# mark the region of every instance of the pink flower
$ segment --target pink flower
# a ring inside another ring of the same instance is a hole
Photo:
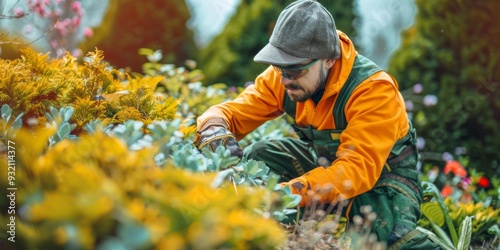
[[[82,7],[80,2],[78,1],[74,2],[73,1],[71,8],[74,12],[81,16],[82,14]]]
[[[58,8],[54,11],[53,10],[53,15],[57,17],[60,17],[63,13],[62,9]]]
[[[71,19],[67,18],[62,21],[56,23],[54,28],[59,31],[59,33],[63,36],[67,35],[69,31],[69,26],[71,23]]]
[[[93,31],[90,27],[86,27],[85,29],[84,27],[83,33],[85,37],[89,38],[93,36]]]
[[[72,25],[75,27],[79,26],[79,25],[81,21],[81,16],[76,16],[72,18]]]
[[[25,15],[24,10],[20,7],[16,7],[13,11],[16,17],[21,17]]]
[[[57,49],[59,46],[59,42],[55,39],[54,39],[50,41],[51,46],[53,49]]]
[[[76,12],[79,10],[81,10],[81,3],[78,1],[76,1],[72,3],[71,9]]]
[[[468,190],[471,183],[471,178],[462,178],[459,183],[460,183],[461,188],[466,191]]]
[[[24,34],[28,34],[32,33],[33,29],[33,28],[32,26],[28,24],[29,25],[25,25],[22,30],[23,35]]]

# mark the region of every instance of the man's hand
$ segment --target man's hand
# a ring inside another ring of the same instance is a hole
[[[240,158],[243,156],[243,151],[239,146],[234,135],[228,130],[221,126],[211,126],[206,129],[199,134],[198,143],[198,149],[202,150],[201,149],[206,146],[209,146],[210,149],[215,152],[216,149],[221,145],[225,147],[230,150],[232,156],[236,156]]]

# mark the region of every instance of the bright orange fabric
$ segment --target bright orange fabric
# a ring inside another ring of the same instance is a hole
[[[370,190],[378,179],[391,149],[397,140],[405,136],[409,128],[407,116],[403,99],[399,92],[397,83],[391,76],[384,72],[378,72],[364,81],[354,90],[345,107],[345,113],[348,123],[340,138],[341,143],[337,152],[337,159],[327,168],[319,167],[287,183],[294,193],[302,195],[301,207],[309,204],[314,200],[318,199],[322,202],[335,202],[342,198],[351,198]],[[283,114],[282,100],[286,90],[280,82],[280,76],[270,67],[257,77],[255,84],[248,87],[234,100],[213,106],[197,119],[198,129],[211,120],[223,118],[224,124],[239,140],[266,121],[277,117]],[[322,99],[317,105],[311,100],[297,104],[296,113],[296,121],[298,125],[304,126],[311,125],[318,130],[335,129],[334,119],[332,113],[333,106],[340,90],[350,73],[357,53],[350,39],[343,33],[338,31],[341,43],[342,56],[334,65],[330,72]]]

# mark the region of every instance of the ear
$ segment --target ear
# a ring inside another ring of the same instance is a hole
[[[336,63],[336,59],[326,59],[324,65],[325,69],[328,69],[332,68],[335,63]]]

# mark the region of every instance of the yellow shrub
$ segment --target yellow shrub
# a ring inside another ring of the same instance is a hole
[[[76,140],[63,140],[47,150],[42,131],[38,135],[43,137],[35,140],[31,134],[21,131],[15,139],[17,153],[16,184],[19,188],[17,195],[18,208],[16,246],[25,249],[52,249],[75,248],[90,249],[121,244],[134,248],[159,249],[272,249],[280,245],[285,238],[284,230],[273,220],[264,218],[254,211],[262,206],[262,198],[268,195],[269,190],[239,186],[235,189],[231,186],[215,189],[210,186],[215,176],[214,172],[210,174],[195,173],[170,166],[158,167],[152,159],[158,150],[155,146],[135,151],[129,150],[125,142],[118,138],[99,133],[84,135]],[[1,172],[0,186],[3,190],[7,187],[5,171]],[[0,167],[6,168],[7,162],[2,156]],[[6,204],[1,203],[1,211],[7,211]]]
[[[47,54],[39,54],[29,49],[24,49],[22,57],[14,60],[8,60],[0,59],[0,103],[7,103],[12,109],[15,116],[24,111],[23,122],[24,126],[45,127],[45,113],[48,112],[50,106],[57,108],[72,106],[76,112],[69,122],[78,125],[72,133],[77,135],[82,132],[82,126],[92,120],[99,119],[103,121],[103,125],[121,123],[129,119],[135,119],[149,125],[154,120],[171,119],[175,116],[179,102],[170,100],[169,102],[156,98],[155,89],[159,82],[163,80],[164,76],[134,76],[124,75],[119,71],[111,68],[103,59],[103,52],[98,50],[88,54],[84,63],[80,63],[72,56],[68,54],[59,59],[49,59]],[[38,120],[37,124],[28,121]]]

